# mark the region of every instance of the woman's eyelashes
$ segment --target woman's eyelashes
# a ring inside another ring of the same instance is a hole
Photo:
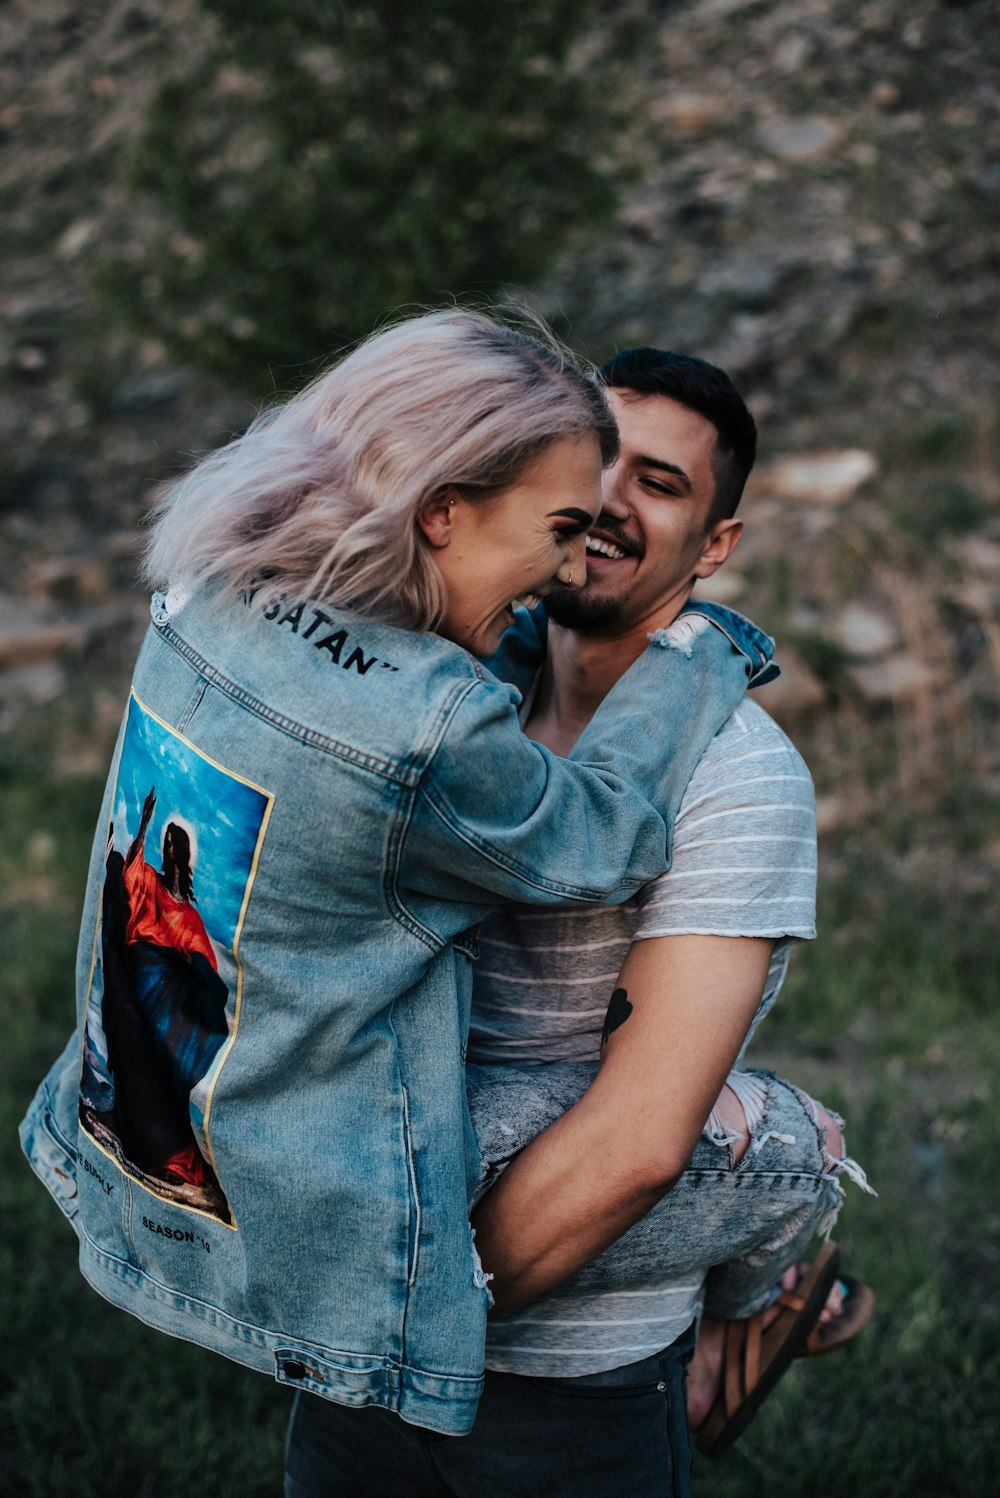
[[[553,533],[561,540],[570,540],[582,535],[596,523],[595,515],[581,508],[568,507],[563,510],[550,513],[549,518],[562,522],[553,526]]]

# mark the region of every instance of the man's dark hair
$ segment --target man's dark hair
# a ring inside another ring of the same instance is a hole
[[[602,365],[598,373],[606,387],[632,391],[640,396],[664,396],[701,415],[715,427],[717,438],[713,465],[716,481],[716,493],[708,520],[709,526],[734,515],[756,456],[757,426],[730,377],[720,368],[695,357],[643,346],[616,354]]]

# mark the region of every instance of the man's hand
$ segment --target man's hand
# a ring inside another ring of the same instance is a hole
[[[646,1213],[670,1189],[684,1169],[739,1050],[763,993],[772,949],[770,939],[674,935],[633,942],[608,1009],[600,1072],[582,1099],[519,1154],[473,1213],[478,1249],[485,1268],[492,1273],[495,1310],[500,1314],[533,1300],[598,1255]]]

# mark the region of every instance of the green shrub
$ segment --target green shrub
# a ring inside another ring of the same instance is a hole
[[[921,485],[915,500],[907,510],[897,509],[898,524],[923,540],[932,542],[943,534],[965,533],[976,529],[985,522],[989,514],[989,507],[980,491],[957,479],[941,477],[933,479]]]
[[[970,443],[969,422],[958,412],[937,412],[927,416],[917,430],[912,434],[910,445],[913,457],[922,463],[954,463],[960,461],[967,455]]]
[[[606,72],[627,48],[628,10],[600,0],[410,0],[361,0],[351,5],[299,0],[247,7],[236,0],[201,0],[215,22],[215,41],[159,91],[133,155],[129,176],[137,207],[152,206],[159,228],[147,234],[137,212],[130,250],[98,273],[101,290],[145,332],[157,335],[179,357],[260,388],[268,370],[313,361],[365,333],[388,310],[530,282],[545,269],[574,226],[603,223],[613,207],[611,84]]]

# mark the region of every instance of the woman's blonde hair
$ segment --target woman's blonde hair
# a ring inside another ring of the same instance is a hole
[[[432,629],[442,618],[445,590],[416,520],[424,504],[450,486],[482,499],[515,482],[532,459],[559,439],[594,435],[606,464],[617,454],[617,430],[600,387],[573,364],[543,325],[532,323],[533,338],[477,310],[451,309],[414,316],[376,333],[286,403],[261,413],[244,434],[202,461],[166,491],[156,508],[143,568],[150,583],[190,592],[211,585],[234,591],[256,589],[345,606],[407,628]]]

